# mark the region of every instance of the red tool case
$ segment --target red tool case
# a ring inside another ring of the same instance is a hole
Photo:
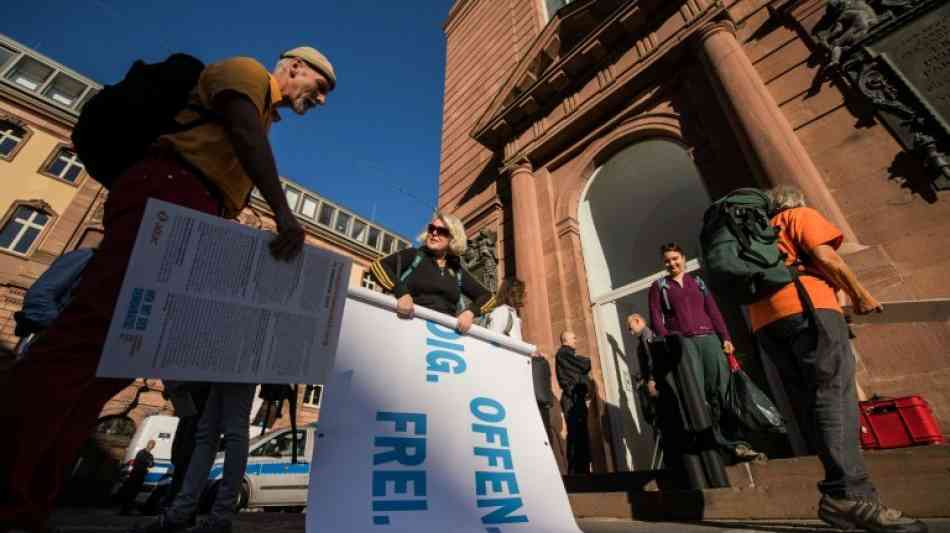
[[[944,440],[930,407],[919,395],[892,399],[881,399],[859,402],[861,414],[861,446],[866,449],[887,449],[930,444],[942,444]]]

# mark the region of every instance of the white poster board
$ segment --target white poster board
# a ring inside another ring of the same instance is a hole
[[[475,326],[466,337],[454,333],[455,319],[416,306],[416,319],[404,320],[394,315],[395,299],[359,288],[350,290],[334,370],[326,387],[311,473],[306,531],[325,533],[373,532],[492,533],[512,532],[579,533],[540,415],[532,386],[530,355],[534,348]]]
[[[145,377],[178,380],[257,383],[324,383],[334,361],[351,267],[351,258],[308,246],[291,262],[275,261],[267,247],[274,234],[161,201],[149,200],[117,303],[97,374],[102,377]]]

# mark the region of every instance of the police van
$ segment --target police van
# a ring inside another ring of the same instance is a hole
[[[154,464],[147,472],[143,486],[136,499],[140,501],[147,499],[149,494],[153,493],[166,483],[165,478],[170,482],[170,474],[172,470],[171,459],[171,452],[173,440],[179,421],[178,417],[162,415],[153,415],[145,418],[133,436],[126,450],[122,465],[121,477],[115,488],[117,491],[131,472],[135,456],[141,450],[145,448],[150,440],[156,443],[152,453],[154,460]]]
[[[312,424],[298,428],[297,463],[292,462],[293,438],[289,428],[269,432],[250,439],[248,461],[237,503],[239,509],[252,508],[300,510],[306,507],[310,470],[310,462],[313,455],[317,424]],[[148,471],[142,490],[136,499],[144,503],[143,512],[154,513],[170,486],[174,468],[170,462],[172,442],[179,419],[172,416],[154,415],[145,419],[133,438],[126,452],[124,475],[131,471],[131,463],[138,451],[144,448],[149,440],[156,440],[156,446],[153,452],[156,464]],[[203,510],[210,509],[223,473],[224,452],[220,451],[216,456],[201,503]],[[251,427],[252,434],[261,429]]]
[[[252,508],[302,510],[306,508],[311,461],[316,440],[317,422],[297,429],[297,463],[292,462],[293,436],[290,428],[274,431],[250,439],[248,461],[237,504],[239,509]],[[202,501],[203,507],[209,508],[216,492],[222,476],[224,463],[224,453],[220,452],[209,474],[209,483]]]

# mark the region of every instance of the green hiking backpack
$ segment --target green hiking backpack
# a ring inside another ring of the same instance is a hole
[[[736,303],[746,305],[760,300],[796,280],[795,272],[785,265],[785,254],[778,249],[778,228],[771,225],[772,204],[765,192],[752,188],[743,188],[734,191],[712,204],[706,211],[700,238],[703,270],[710,284],[718,294]]]

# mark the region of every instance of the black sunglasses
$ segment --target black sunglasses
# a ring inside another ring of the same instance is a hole
[[[444,227],[437,226],[433,224],[429,224],[426,231],[430,234],[433,234],[437,236],[450,237],[451,233],[448,228]]]

